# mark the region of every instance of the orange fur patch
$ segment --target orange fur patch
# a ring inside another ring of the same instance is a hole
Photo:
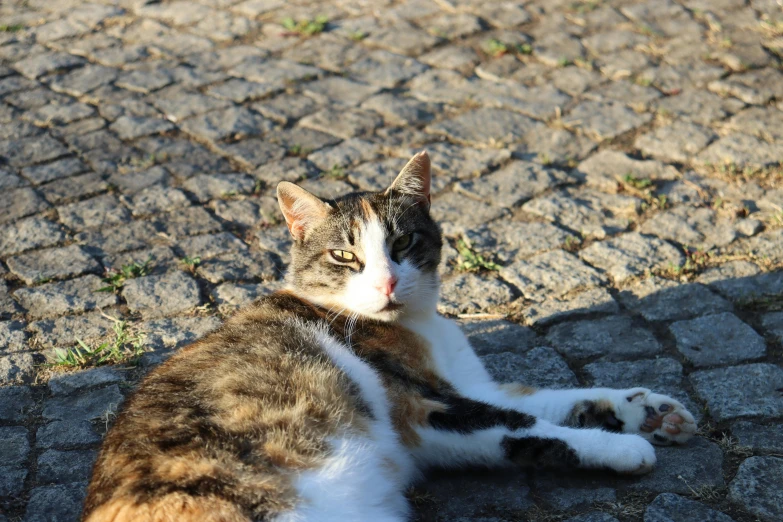
[[[245,515],[234,505],[226,501],[211,497],[193,497],[183,494],[170,494],[149,503],[136,504],[129,498],[116,499],[98,507],[84,522],[251,522],[250,518]]]
[[[507,393],[514,396],[527,396],[535,394],[538,390],[536,389],[538,388],[530,387],[517,383],[506,383],[499,386]]]
[[[361,199],[360,202],[362,213],[365,220],[369,220],[376,215],[374,210],[368,200],[364,199]]]

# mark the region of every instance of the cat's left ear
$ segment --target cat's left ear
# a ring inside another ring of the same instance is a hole
[[[387,193],[393,191],[405,194],[413,197],[417,199],[429,210],[431,199],[430,195],[431,179],[431,163],[428,155],[426,151],[421,151],[412,157],[395,179],[387,191]]]
[[[303,239],[307,231],[326,218],[330,209],[329,205],[304,189],[290,182],[280,182],[277,187],[278,202],[287,224],[289,231],[298,242]]]

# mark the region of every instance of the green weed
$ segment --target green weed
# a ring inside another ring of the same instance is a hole
[[[457,243],[457,249],[461,260],[457,266],[458,270],[469,272],[488,271],[499,271],[501,266],[487,259],[481,254],[477,252],[467,244],[464,240],[460,239]]]
[[[580,14],[584,14],[592,11],[596,9],[600,6],[601,2],[594,0],[582,0],[571,4],[570,9],[575,12]]]
[[[633,174],[629,173],[623,177],[623,181],[629,185],[639,190],[643,190],[648,188],[652,186],[652,180],[645,178],[636,178]]]
[[[329,21],[328,17],[321,15],[312,20],[301,20],[297,21],[292,18],[288,17],[282,20],[282,24],[285,29],[291,32],[307,36],[319,34],[324,31]]]
[[[192,273],[196,271],[195,270],[201,263],[201,256],[184,256],[180,261],[186,268],[186,269]]]
[[[335,165],[329,170],[321,172],[323,177],[328,177],[334,179],[343,179],[347,176],[344,168],[338,165]]]
[[[55,361],[52,366],[64,368],[82,368],[129,362],[133,365],[144,352],[143,348],[144,336],[140,334],[132,336],[128,331],[127,322],[106,316],[114,321],[113,331],[114,338],[94,347],[90,346],[80,339],[76,337],[76,345],[68,349],[54,348]]]
[[[311,149],[304,147],[299,144],[294,144],[288,148],[287,152],[289,156],[299,157],[303,158],[307,156],[311,151]]]
[[[122,289],[127,280],[148,275],[150,272],[152,260],[152,255],[145,262],[135,262],[123,265],[119,270],[112,270],[107,272],[107,276],[101,280],[108,285],[97,290],[99,292],[115,293]]]
[[[582,240],[574,236],[568,236],[564,244],[564,249],[571,252],[578,250],[582,243]]]
[[[509,53],[528,55],[532,54],[533,49],[531,45],[527,43],[522,43],[512,44],[503,42],[497,39],[489,39],[484,46],[488,55],[495,57],[499,57]]]

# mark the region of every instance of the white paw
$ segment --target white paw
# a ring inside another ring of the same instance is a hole
[[[650,472],[653,468],[656,462],[656,458],[655,451],[652,445],[644,439],[637,435],[622,434],[618,434],[610,441],[610,445],[606,450],[608,453],[605,466],[619,473],[626,474],[642,474]]]
[[[632,434],[611,433],[606,431],[595,429],[573,430],[575,436],[568,441],[571,446],[576,449],[582,467],[597,469],[610,469],[623,474],[640,474],[649,472],[657,462],[654,447],[647,441],[638,435]]]
[[[693,415],[679,402],[669,397],[653,393],[649,390],[642,388],[636,388],[625,392],[625,402],[618,406],[618,416],[625,424],[626,431],[636,432],[653,444],[662,445],[680,444],[684,443],[694,435],[697,430],[697,426]]]

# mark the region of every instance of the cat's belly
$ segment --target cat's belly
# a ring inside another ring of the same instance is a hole
[[[298,499],[296,508],[292,512],[281,514],[274,522],[295,522],[309,521],[330,522],[398,520],[410,511],[403,492],[416,474],[416,469],[409,451],[403,447],[398,434],[393,428],[386,391],[376,372],[344,345],[321,330],[313,330],[326,355],[356,384],[362,399],[373,412],[366,430],[347,430],[330,438],[331,450],[321,466],[315,469],[300,473],[293,479]]]

